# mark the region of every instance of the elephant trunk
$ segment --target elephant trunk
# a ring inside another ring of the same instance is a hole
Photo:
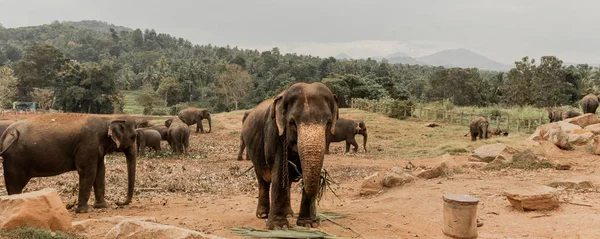
[[[365,130],[362,135],[363,135],[363,146],[366,154],[368,152],[366,147],[367,143],[367,141],[368,135],[366,130]]]
[[[488,139],[488,125],[486,124],[487,125],[483,125],[482,133],[483,135],[483,139]]]
[[[302,177],[304,185],[304,191],[307,196],[315,196],[318,194],[320,186],[320,176],[324,158],[326,137],[325,132],[326,128],[322,125],[318,124],[311,124],[307,125],[306,124],[298,126],[298,135],[297,144],[302,170]]]
[[[207,119],[208,121],[209,129],[207,133],[210,133],[212,130],[211,121],[211,117],[209,114]]]
[[[134,149],[138,146],[134,145],[130,150],[125,153],[126,157],[127,164],[128,178],[128,182],[127,197],[125,202],[117,202],[117,205],[121,206],[126,205],[128,205],[132,200],[133,195],[134,191],[135,180],[136,168],[136,164],[137,150]]]

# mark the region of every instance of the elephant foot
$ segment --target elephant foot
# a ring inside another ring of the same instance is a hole
[[[285,229],[289,228],[289,221],[284,217],[269,217],[269,219],[267,219],[267,227],[269,230],[278,229]]]
[[[298,218],[297,223],[296,221],[297,226],[308,227],[310,227],[315,228],[320,226],[320,222],[316,219],[304,218]]]
[[[238,156],[237,159],[237,161],[243,161],[243,157],[242,156]]]
[[[261,206],[259,205],[257,209],[256,214],[257,218],[264,219],[268,218],[269,211],[269,207],[267,206]]]
[[[99,208],[108,208],[109,205],[107,205],[109,204],[105,201],[101,202],[96,202],[93,206],[93,207],[98,209]]]
[[[294,213],[291,207],[289,207],[284,210],[285,212],[286,219],[287,218],[292,218],[294,215]]]
[[[88,213],[89,211],[89,206],[87,205],[79,205],[75,210],[76,213]]]

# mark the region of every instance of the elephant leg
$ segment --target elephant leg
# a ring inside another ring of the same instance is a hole
[[[479,139],[482,140],[483,138],[483,130],[481,129],[479,129],[478,136],[479,134]]]
[[[355,139],[354,137],[353,137],[349,139],[349,143],[353,146],[353,152],[355,152],[356,153],[358,149],[358,144]]]
[[[12,166],[5,162],[4,160],[3,164],[4,170],[4,176],[5,184],[8,195],[21,194],[24,188],[30,179],[25,170],[19,166]]]
[[[202,121],[198,121],[197,124],[196,132],[197,134],[199,130],[200,132],[201,133],[205,133],[205,132],[203,128]]]
[[[320,224],[317,218],[316,213],[316,196],[312,196],[312,197],[307,195],[303,189],[302,194],[302,198],[300,208],[300,210],[296,224],[299,226],[308,227],[318,227]]]
[[[238,161],[242,161],[243,159],[242,155],[245,148],[245,145],[243,141],[244,140],[240,140],[240,144],[237,158]]]
[[[95,208],[108,208],[108,204],[105,200],[105,165],[103,160],[98,160],[98,164],[97,167],[95,180],[93,186],[95,198],[95,204],[92,206]],[[103,156],[99,157],[103,159]]]
[[[283,160],[280,158],[276,159],[271,171],[272,178],[271,189],[271,202],[269,215],[267,221],[267,225],[268,229],[281,228],[289,228],[289,222],[287,218],[288,210],[290,203],[290,192],[291,180],[285,180],[288,182],[284,185],[282,181],[284,175],[281,173]]]
[[[258,169],[257,171],[255,166],[256,179],[257,178],[259,188],[258,203],[256,212],[256,216],[261,219],[265,219],[268,218],[269,213],[270,209],[269,193],[270,187],[270,183],[263,179],[263,176],[259,174]]]
[[[189,138],[190,137],[186,138],[185,137],[183,145],[184,147],[184,153],[187,154],[188,154],[189,144]]]
[[[346,151],[344,152],[348,153],[350,148],[350,142],[347,141],[349,140],[344,141],[346,142]]]
[[[140,145],[140,155],[145,155],[146,142],[145,144],[145,142],[141,142]]]
[[[89,155],[85,155],[85,153],[80,153],[80,155],[76,157],[75,162],[78,174],[79,174],[79,190],[78,205],[76,209],[76,213],[84,213],[89,211],[88,203],[91,192],[92,187],[96,179],[97,173],[98,164],[97,159],[90,159]]]
[[[471,132],[471,141],[476,141],[477,137],[477,133],[475,132]]]
[[[331,141],[327,140],[329,141],[326,141],[325,155],[326,154],[330,154],[330,151],[329,150]]]

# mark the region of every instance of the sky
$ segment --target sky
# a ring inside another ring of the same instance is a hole
[[[554,55],[566,62],[600,64],[600,16],[600,1],[586,0],[425,0],[418,1],[392,0],[311,0],[296,1],[288,0],[172,0],[168,1],[148,0],[0,0],[0,24],[8,28],[46,24],[56,21],[98,20],[132,28],[150,28],[179,37],[185,38],[196,44],[228,45],[263,50],[279,47],[282,53],[292,52],[322,56],[335,56],[343,52],[353,57],[385,56],[399,51],[415,58],[447,49],[466,48],[502,63],[509,64],[526,56],[538,58],[544,55]]]

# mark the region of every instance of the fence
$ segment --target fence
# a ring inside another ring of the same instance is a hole
[[[352,99],[351,108],[363,110],[376,113],[380,113],[388,115],[392,112],[398,112],[404,119],[411,118],[418,120],[426,121],[441,122],[468,126],[471,120],[477,117],[482,116],[487,119],[490,125],[490,129],[499,129],[509,132],[513,131],[518,132],[532,133],[541,124],[549,123],[550,120],[542,115],[537,118],[520,118],[498,115],[488,115],[473,113],[460,112],[438,109],[427,108],[422,106],[395,104],[396,109],[390,108],[390,103],[383,103],[379,100]],[[394,117],[397,118],[402,118],[402,117]]]

